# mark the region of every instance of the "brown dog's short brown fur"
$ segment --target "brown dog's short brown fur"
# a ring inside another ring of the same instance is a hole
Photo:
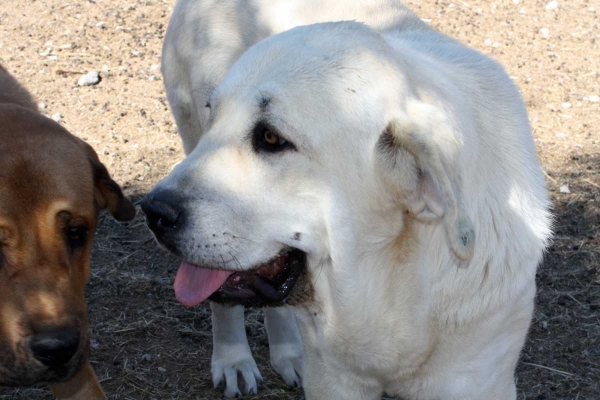
[[[106,399],[87,360],[89,339],[84,291],[90,274],[90,254],[98,213],[106,207],[117,220],[129,220],[135,216],[135,208],[124,196],[90,146],[65,130],[62,126],[39,113],[32,96],[0,65],[0,355],[0,386],[26,386],[40,382],[48,382],[58,399]],[[68,336],[70,358],[55,350],[55,343],[66,346]]]

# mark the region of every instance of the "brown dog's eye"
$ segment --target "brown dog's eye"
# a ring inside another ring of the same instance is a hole
[[[87,228],[83,226],[72,226],[67,228],[67,237],[69,246],[71,251],[75,251],[82,247],[86,244],[87,240]]]

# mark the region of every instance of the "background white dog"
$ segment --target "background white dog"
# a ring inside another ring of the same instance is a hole
[[[496,62],[433,30],[397,1],[178,1],[165,38],[162,67],[169,100],[189,156],[143,200],[143,209],[159,242],[183,259],[175,284],[178,300],[191,307],[210,297],[224,303],[259,305],[293,304],[298,314],[305,352],[304,369],[300,370],[301,351],[293,314],[287,308],[267,309],[266,316],[273,365],[289,383],[303,379],[308,399],[377,399],[383,391],[410,399],[515,399],[513,372],[530,322],[535,292],[535,272],[550,234],[548,200],[522,101],[515,86]],[[226,396],[255,391],[259,374],[246,341],[241,307],[228,308],[213,304],[214,343],[213,380],[226,382]],[[360,22],[313,23],[345,20]],[[238,371],[244,383],[238,386]]]

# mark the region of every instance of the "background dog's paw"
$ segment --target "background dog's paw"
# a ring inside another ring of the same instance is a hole
[[[254,395],[258,393],[258,386],[262,383],[263,379],[254,359],[250,356],[231,363],[224,361],[217,361],[213,360],[212,367],[212,374],[214,387],[223,389],[225,397],[229,398],[240,397],[244,395]],[[238,376],[241,377],[241,381],[238,381]]]
[[[302,387],[302,351],[293,346],[276,346],[275,348],[271,348],[271,366],[284,380],[289,386],[293,386]]]

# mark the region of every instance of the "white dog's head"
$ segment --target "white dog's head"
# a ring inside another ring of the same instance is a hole
[[[473,232],[461,209],[456,174],[445,172],[455,156],[458,139],[452,136],[451,125],[437,107],[418,100],[403,62],[381,36],[359,22],[341,22],[299,27],[267,39],[250,48],[232,67],[207,104],[208,131],[203,134],[197,148],[141,202],[150,226],[160,243],[183,259],[175,284],[178,299],[190,307],[212,295],[215,300],[254,305],[277,304],[289,298],[299,298],[293,287],[306,285],[324,264],[353,264],[355,258],[370,245],[379,246],[401,234],[407,218],[440,220],[445,225],[449,246],[459,258],[467,259],[472,252]],[[447,144],[436,139],[432,126],[446,131]]]

